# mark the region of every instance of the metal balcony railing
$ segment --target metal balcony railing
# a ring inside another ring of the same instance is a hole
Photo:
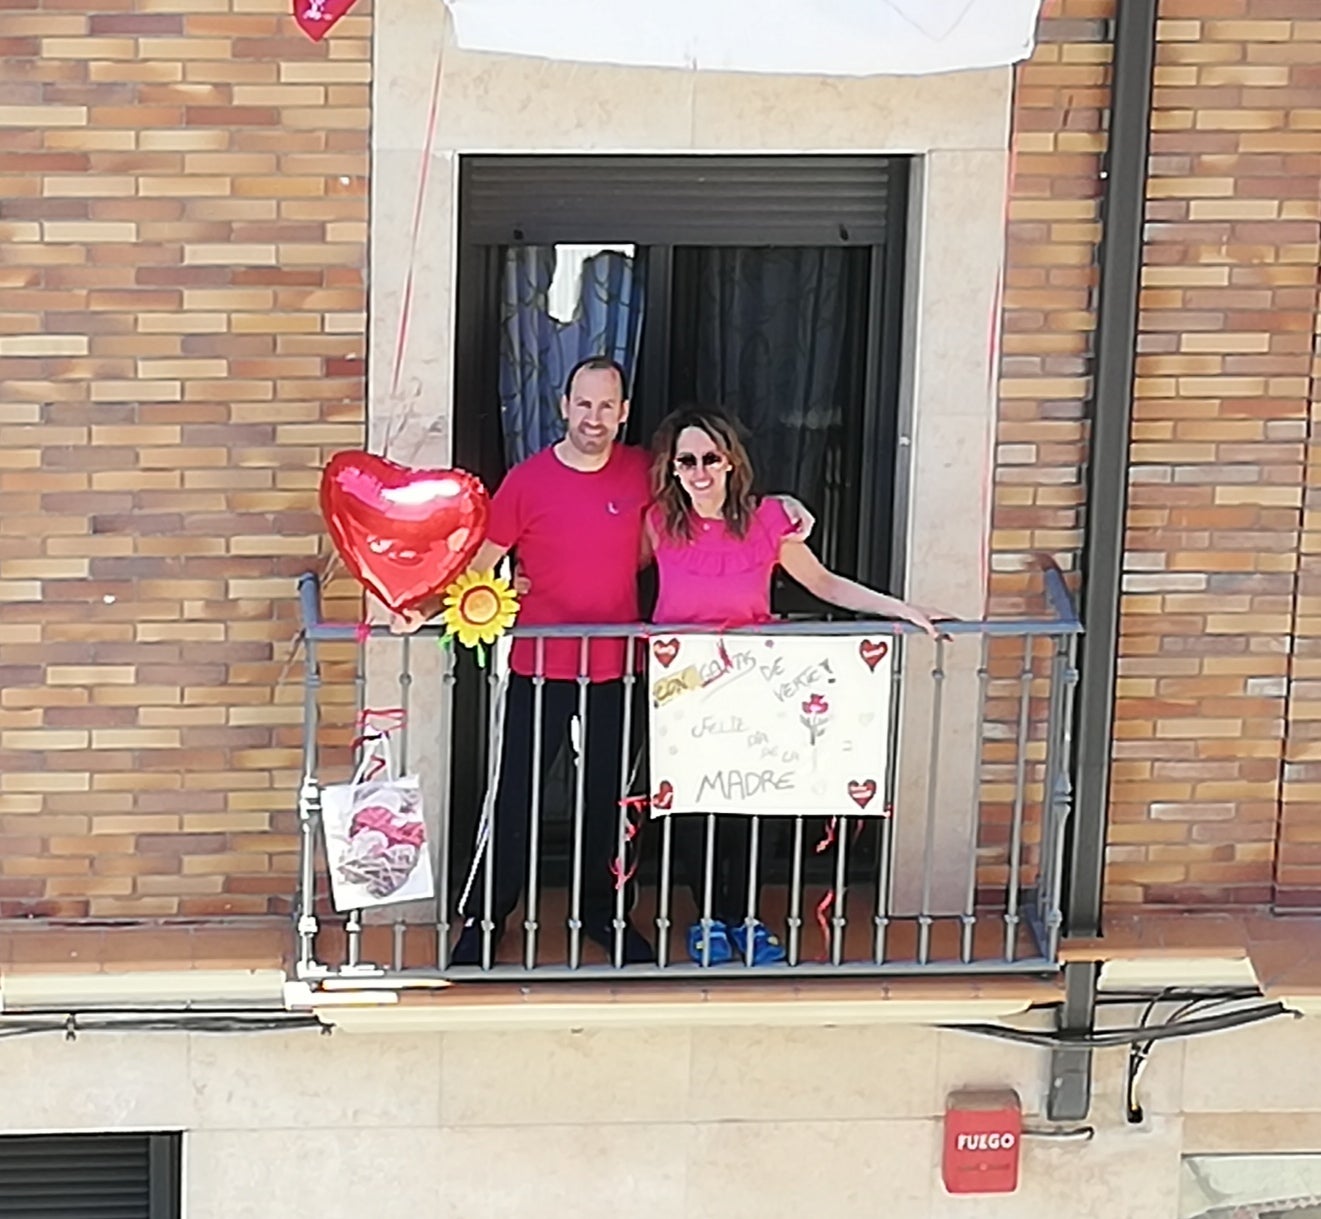
[[[488,842],[502,840],[493,788],[499,769],[504,653],[480,668],[468,654],[438,647],[439,626],[400,639],[381,626],[322,621],[319,580],[304,575],[299,587],[305,654],[304,774],[298,800],[302,849],[295,912],[298,974],[307,981],[367,976],[423,985],[434,979],[702,978],[842,975],[1043,973],[1056,969],[1065,833],[1072,802],[1067,763],[1079,620],[1059,569],[1044,563],[1042,618],[949,623],[947,637],[933,643],[898,623],[782,621],[726,635],[887,637],[895,653],[890,720],[891,760],[883,798],[862,817],[653,815],[647,810],[646,671],[633,646],[624,678],[619,796],[607,809],[590,806],[591,778],[580,757],[591,730],[588,678],[572,683],[575,704],[565,739],[541,733],[549,681],[532,681],[532,776],[517,909],[498,919],[494,849],[475,850],[484,823]],[[388,706],[396,710],[393,745],[401,770],[421,773],[436,898],[364,912],[335,913],[330,904],[321,822],[321,793],[353,774],[363,711]],[[732,960],[715,968],[706,947],[691,960],[687,934],[712,919],[717,822],[738,822],[744,925],[760,919],[783,945],[784,960],[759,963],[750,936]],[[589,921],[594,862],[584,855],[603,816],[611,821],[610,912],[605,929]],[[513,634],[538,640],[586,640],[656,638],[658,628],[640,626],[518,627]],[[452,951],[465,919],[474,920],[480,949],[474,962],[455,964]],[[636,963],[627,949],[633,928],[656,959]],[[712,629],[664,627],[664,638]]]

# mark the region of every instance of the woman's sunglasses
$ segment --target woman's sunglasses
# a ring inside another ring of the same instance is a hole
[[[722,465],[725,460],[724,455],[713,451],[708,451],[701,456],[700,463],[703,468],[714,469]],[[695,470],[700,461],[696,455],[689,453],[680,453],[674,457],[675,465],[686,470]]]

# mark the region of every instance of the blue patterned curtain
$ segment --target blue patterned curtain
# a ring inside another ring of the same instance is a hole
[[[584,257],[571,247],[559,247],[564,262],[557,282],[557,247],[525,246],[506,249],[501,298],[500,370],[501,417],[507,463],[511,466],[562,438],[564,429],[559,409],[566,373],[581,359],[594,355],[612,356],[633,376],[642,321],[644,295],[641,268],[632,256],[616,250],[599,251]]]

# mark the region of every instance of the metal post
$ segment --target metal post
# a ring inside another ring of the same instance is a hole
[[[1092,1049],[1084,1046],[1070,1046],[1052,1049],[1050,1063],[1050,1079],[1046,1109],[1048,1120],[1058,1122],[1078,1122],[1087,1119],[1091,1100]],[[1098,965],[1085,962],[1065,965],[1065,1000],[1057,1018],[1057,1026],[1062,1033],[1087,1034],[1093,1032]]]
[[[1103,870],[1109,796],[1119,618],[1141,268],[1158,0],[1126,0],[1118,5],[1114,28],[1111,99],[1102,222],[1093,387],[1087,410],[1090,426],[1090,452],[1087,474],[1087,526],[1083,562],[1083,637],[1081,667],[1084,678],[1079,694],[1077,748],[1072,761],[1078,804],[1073,824],[1066,918],[1071,935],[1090,936],[1100,934]]]

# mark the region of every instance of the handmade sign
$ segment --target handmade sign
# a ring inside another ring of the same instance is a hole
[[[320,487],[321,507],[331,538],[352,574],[390,609],[401,611],[437,595],[465,571],[483,541],[489,513],[489,498],[478,478],[461,470],[411,468],[366,452],[348,451],[335,454],[325,468]]]
[[[884,816],[889,754],[893,669],[892,643],[888,637],[680,635],[652,639],[649,649],[651,804],[654,815],[691,812],[773,815]]]

